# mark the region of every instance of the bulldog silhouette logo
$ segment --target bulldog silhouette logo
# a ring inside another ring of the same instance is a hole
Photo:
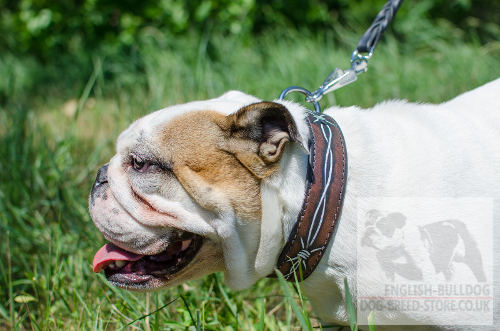
[[[412,256],[412,252],[407,246],[408,241],[406,237],[412,231],[407,231],[409,227],[407,217],[398,211],[385,214],[378,210],[373,209],[368,212],[366,216],[365,228],[360,245],[373,248],[378,262],[388,279],[394,282],[396,275],[411,281],[420,281],[424,279],[424,274],[416,261],[421,257]],[[486,282],[487,280],[482,259],[481,253],[476,242],[462,221],[454,219],[434,222],[418,226],[419,239],[426,252],[436,274],[442,274],[445,281],[450,281],[455,271],[457,263],[466,265],[478,282]]]

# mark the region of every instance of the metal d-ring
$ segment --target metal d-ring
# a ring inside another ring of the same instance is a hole
[[[306,97],[306,101],[312,103],[316,112],[321,113],[321,109],[319,103],[314,98],[312,93],[308,90],[304,88],[297,86],[290,86],[282,91],[279,98],[280,100],[284,100],[285,97],[290,93],[294,92],[298,92],[305,95]]]

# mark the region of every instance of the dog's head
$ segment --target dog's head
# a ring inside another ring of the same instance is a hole
[[[391,249],[396,245],[401,245],[401,232],[406,223],[406,216],[399,212],[383,213],[378,210],[371,210],[366,215],[367,219],[365,223],[366,228],[362,240],[362,245],[372,247],[378,250]]]
[[[295,142],[301,144],[303,138],[289,110],[284,105],[272,102],[263,102],[239,92],[229,92],[220,98],[170,107],[153,113],[135,122],[118,137],[116,152],[109,163],[100,168],[89,199],[90,214],[95,224],[110,243],[100,249],[94,259],[94,271],[104,270],[108,280],[120,287],[146,290],[173,285],[217,271],[225,271],[226,278],[233,287],[240,288],[247,287],[261,277],[255,270],[255,260],[261,246],[262,212],[261,186],[263,181],[279,171],[281,158],[288,145]]]

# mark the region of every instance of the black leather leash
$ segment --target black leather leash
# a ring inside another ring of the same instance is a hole
[[[389,0],[377,15],[371,25],[361,38],[351,56],[351,68],[344,70],[337,68],[331,72],[320,87],[316,90],[312,92],[302,87],[296,86],[290,86],[281,92],[279,99],[284,99],[290,92],[298,92],[306,95],[306,101],[312,103],[316,112],[322,112],[318,101],[326,94],[356,81],[357,75],[367,71],[367,63],[371,56],[381,36],[393,19],[403,0]]]
[[[375,18],[373,22],[369,28],[364,34],[358,43],[356,50],[360,53],[365,53],[372,54],[381,36],[389,24],[390,24],[403,1],[404,0],[389,0]]]

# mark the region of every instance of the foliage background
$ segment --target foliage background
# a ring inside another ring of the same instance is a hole
[[[46,86],[48,82],[66,87],[81,88],[81,79],[91,74],[95,59],[112,59],[113,65],[103,67],[103,74],[106,79],[121,75],[123,71],[143,74],[146,69],[140,53],[146,48],[177,49],[179,38],[189,39],[202,38],[207,50],[206,55],[216,59],[220,54],[212,41],[213,36],[233,37],[251,44],[258,36],[273,34],[285,37],[292,35],[291,30],[326,37],[338,47],[355,45],[355,39],[362,34],[385,1],[335,0],[299,0],[195,0],[191,1],[173,0],[78,0],[74,1],[64,0],[0,0],[0,51],[3,55],[0,63],[5,79],[0,85],[0,101],[4,101],[23,90],[30,93],[40,90],[40,84]],[[500,1],[473,0],[414,0],[404,2],[393,25],[394,36],[407,54],[432,46],[433,41],[488,43],[497,40],[500,33]],[[13,68],[17,66],[28,72],[19,75]]]
[[[352,26],[359,24],[363,27],[374,15],[374,9],[382,6],[385,1],[317,0],[304,1],[296,0],[287,1],[281,0],[196,0],[192,1],[170,0],[157,1],[153,0],[137,1],[129,0],[89,0],[67,1],[35,0],[12,1],[1,0],[1,31],[0,47],[25,54],[32,54],[45,60],[61,53],[78,54],[83,49],[91,51],[112,47],[133,47],[138,37],[146,32],[144,28],[152,28],[168,32],[173,37],[192,32],[235,34],[247,36],[278,27],[277,26],[296,29],[307,29],[314,32],[322,31],[340,23]],[[471,0],[423,0],[420,5],[425,8],[427,18],[436,24],[442,24],[443,20],[454,22],[470,35],[474,34],[484,39],[498,34],[498,28],[494,23],[500,21],[500,5],[499,1]],[[405,20],[413,6],[404,5],[398,16],[398,20]]]
[[[247,291],[234,292],[224,287],[222,275],[213,275],[177,288],[148,295],[127,292],[109,286],[102,277],[91,272],[91,257],[104,241],[93,225],[87,210],[87,197],[98,167],[111,157],[117,135],[136,118],[167,105],[218,96],[229,89],[239,89],[266,99],[274,99],[284,87],[294,84],[312,88],[317,87],[334,67],[347,67],[350,53],[385,1],[253,0],[138,1],[126,0],[0,0],[0,329],[72,330],[131,329],[283,330],[296,328],[301,322],[284,293],[292,293],[306,315],[311,311],[307,300],[302,301],[298,291],[282,291],[274,280],[262,280]],[[369,107],[382,100],[400,98],[422,102],[441,102],[500,76],[500,1],[470,0],[406,0],[370,61],[369,69],[356,83],[329,95],[322,101],[323,105],[358,105]]]

